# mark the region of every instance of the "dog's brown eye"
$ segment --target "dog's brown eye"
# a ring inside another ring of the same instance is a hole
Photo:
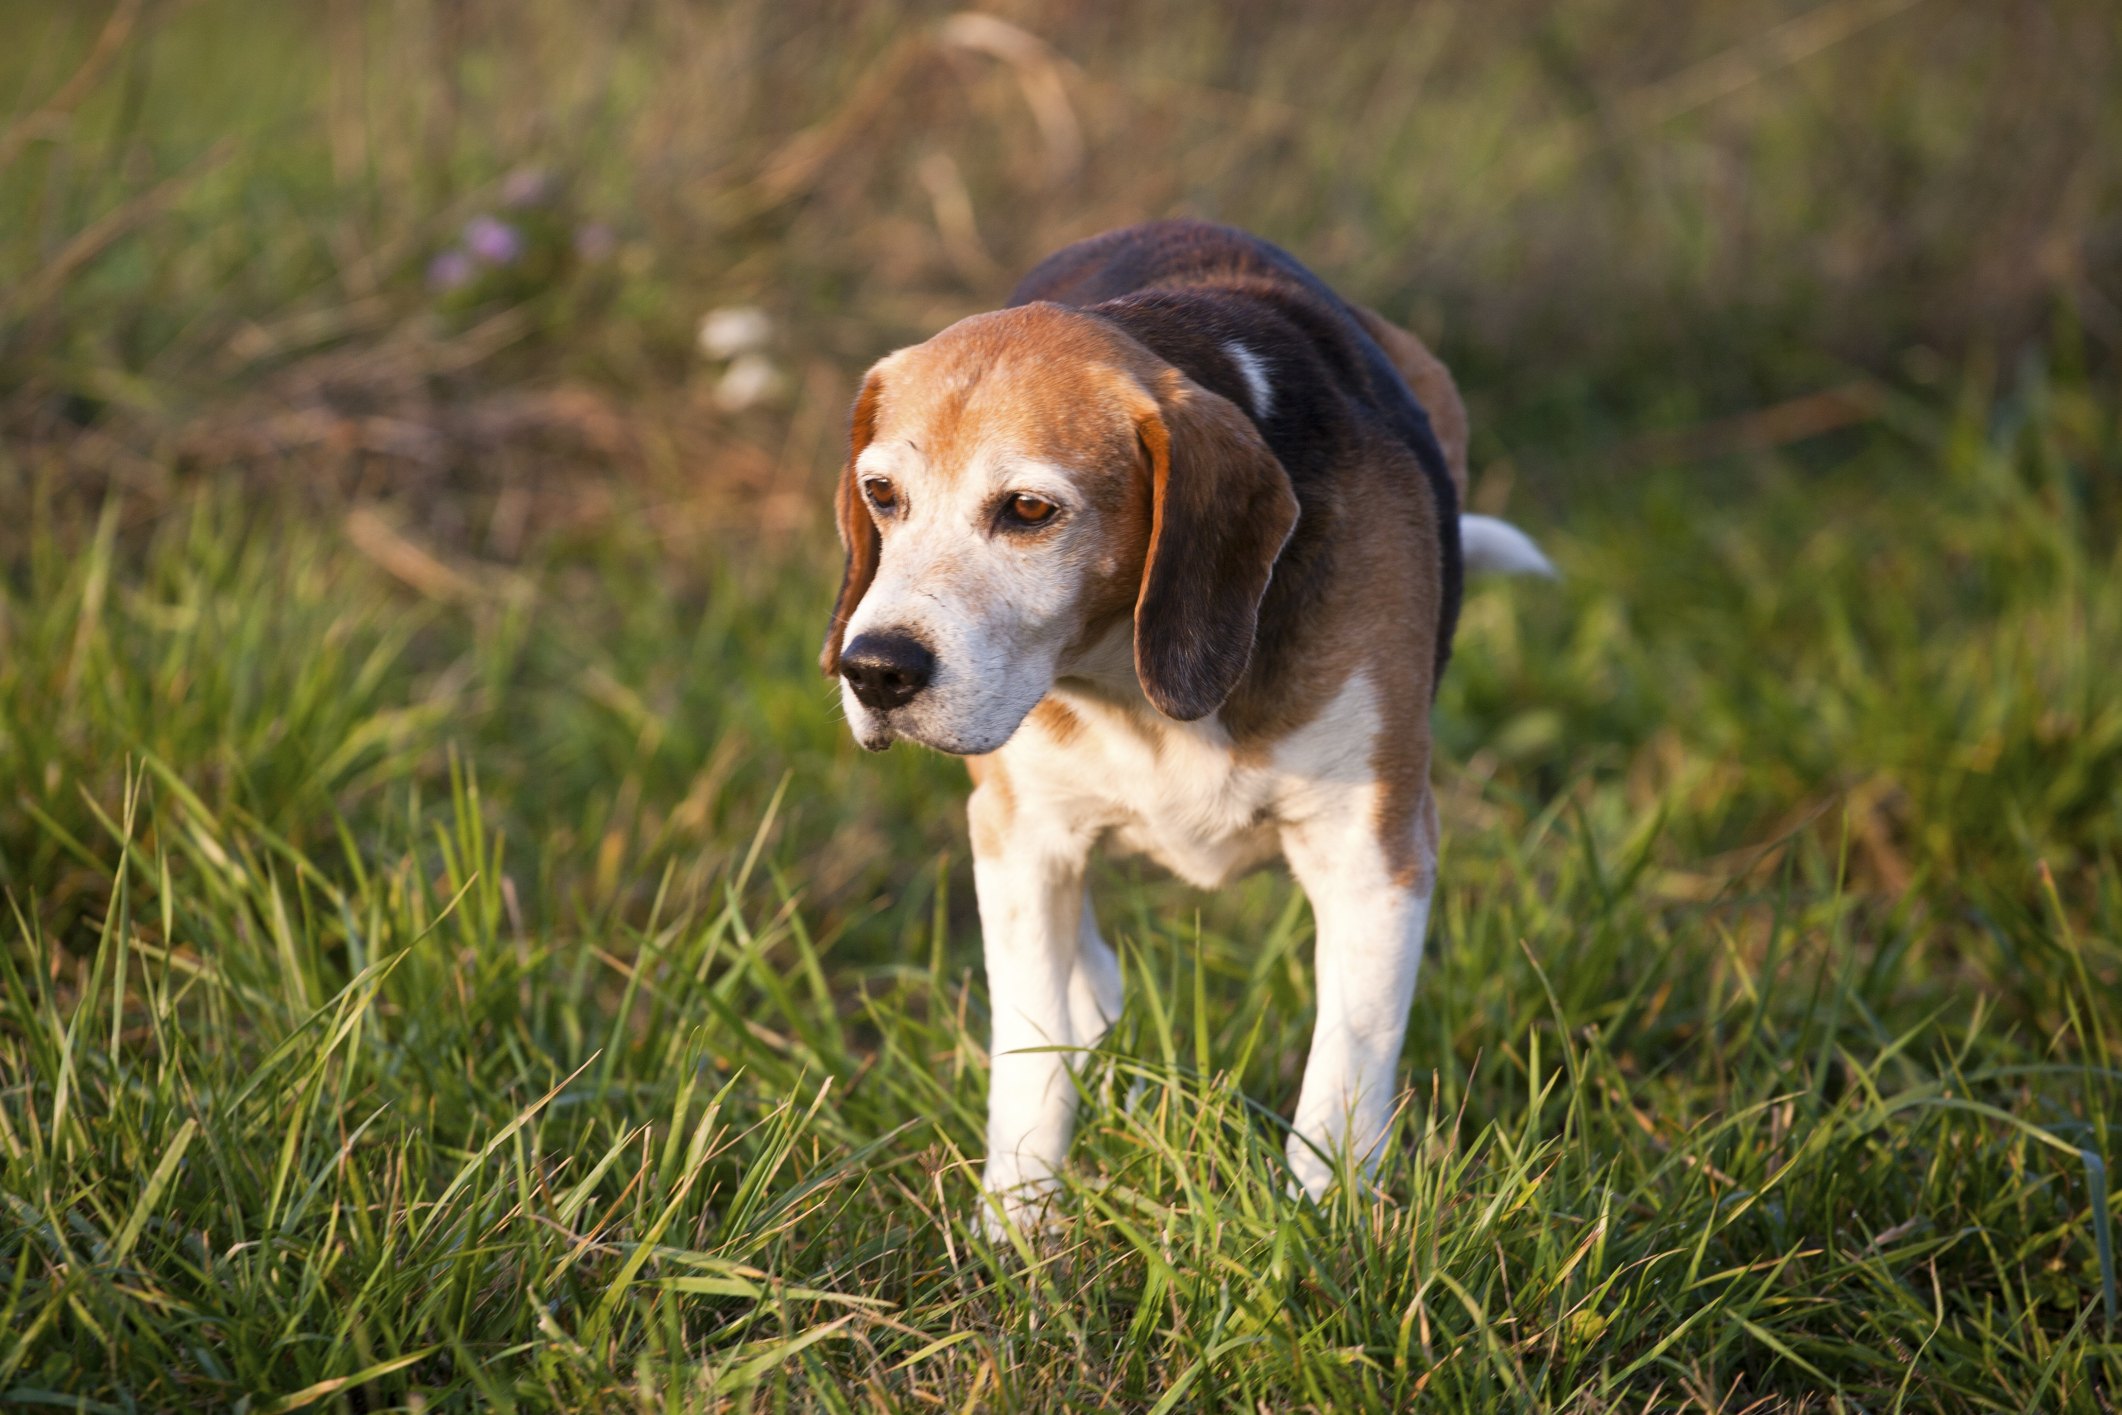
[[[1058,509],[1055,504],[1038,497],[1027,494],[1018,494],[1011,499],[1007,508],[1011,519],[1021,524],[1030,525],[1040,524],[1050,519]]]
[[[890,480],[880,477],[873,477],[865,480],[863,486],[872,504],[880,510],[893,510],[897,503],[897,489]]]

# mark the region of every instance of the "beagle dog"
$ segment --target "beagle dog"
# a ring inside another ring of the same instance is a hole
[[[852,410],[850,450],[836,493],[846,570],[821,657],[860,744],[879,751],[901,738],[968,758],[974,871],[992,1005],[992,1071],[984,1182],[988,1231],[1042,1220],[1069,1143],[1077,1094],[1069,1068],[1120,1013],[1122,976],[1085,895],[1086,860],[1097,844],[1147,854],[1198,887],[1214,887],[1281,854],[1309,896],[1316,923],[1317,1021],[1286,1153],[1297,1185],[1318,1197],[1343,1157],[1362,1173],[1375,1166],[1395,1104],[1395,1077],[1434,888],[1438,827],[1430,785],[1429,707],[1450,653],[1464,567],[1552,574],[1533,542],[1502,521],[1464,514],[1466,419],[1450,375],[1419,339],[1334,292],[1284,251],[1240,231],[1199,222],[1162,220],[1067,246],[1031,271],[1002,310],[970,317],[869,369]]]

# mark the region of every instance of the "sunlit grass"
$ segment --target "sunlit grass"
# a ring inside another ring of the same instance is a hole
[[[984,1009],[953,762],[853,750],[809,661],[831,554],[671,556],[624,514],[439,600],[392,577],[393,541],[203,492],[147,526],[47,524],[0,599],[0,873],[11,907],[0,963],[0,1391],[94,1407],[714,1404],[1405,1408],[1724,1408],[1811,1395],[1855,1408],[2093,1409],[2122,1373],[2109,1302],[2122,962],[2121,761],[2112,430],[2085,442],[2087,388],[2032,381],[2003,406],[1907,412],[1833,470],[1756,482],[1730,467],[1682,469],[1536,528],[1566,569],[1563,584],[1480,589],[1439,712],[1447,840],[1442,892],[1408,1048],[1410,1092],[1380,1192],[1293,1201],[1279,1155],[1310,1016],[1309,914],[1280,875],[1205,898],[1129,866],[1103,872],[1099,905],[1128,968],[1129,1010],[1094,1064],[1057,1245],[996,1250],[971,1223],[986,1068]]]

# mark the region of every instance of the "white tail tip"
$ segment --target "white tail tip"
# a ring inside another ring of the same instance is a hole
[[[1558,578],[1558,572],[1530,537],[1514,526],[1500,519],[1476,514],[1464,514],[1460,519],[1463,565],[1468,574],[1488,572]]]

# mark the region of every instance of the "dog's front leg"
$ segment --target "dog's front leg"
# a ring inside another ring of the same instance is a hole
[[[1397,1070],[1421,955],[1433,885],[1436,835],[1434,809],[1426,794],[1410,828],[1408,848],[1388,853],[1380,839],[1377,813],[1368,808],[1343,810],[1284,831],[1285,852],[1312,905],[1316,930],[1317,1021],[1287,1152],[1292,1171],[1309,1196],[1320,1198],[1332,1180],[1334,1159],[1346,1151],[1365,1174],[1376,1167],[1397,1094]]]
[[[984,1221],[991,1236],[1001,1237],[1007,1221],[1031,1227],[1043,1222],[1069,1142],[1076,1100],[1067,1048],[1095,1044],[1096,1035],[1080,1035],[1070,994],[1090,991],[1076,980],[1084,908],[1083,875],[1090,840],[1081,833],[1027,811],[1002,781],[990,780],[975,790],[969,804],[977,892],[992,1010],[991,1064]]]

